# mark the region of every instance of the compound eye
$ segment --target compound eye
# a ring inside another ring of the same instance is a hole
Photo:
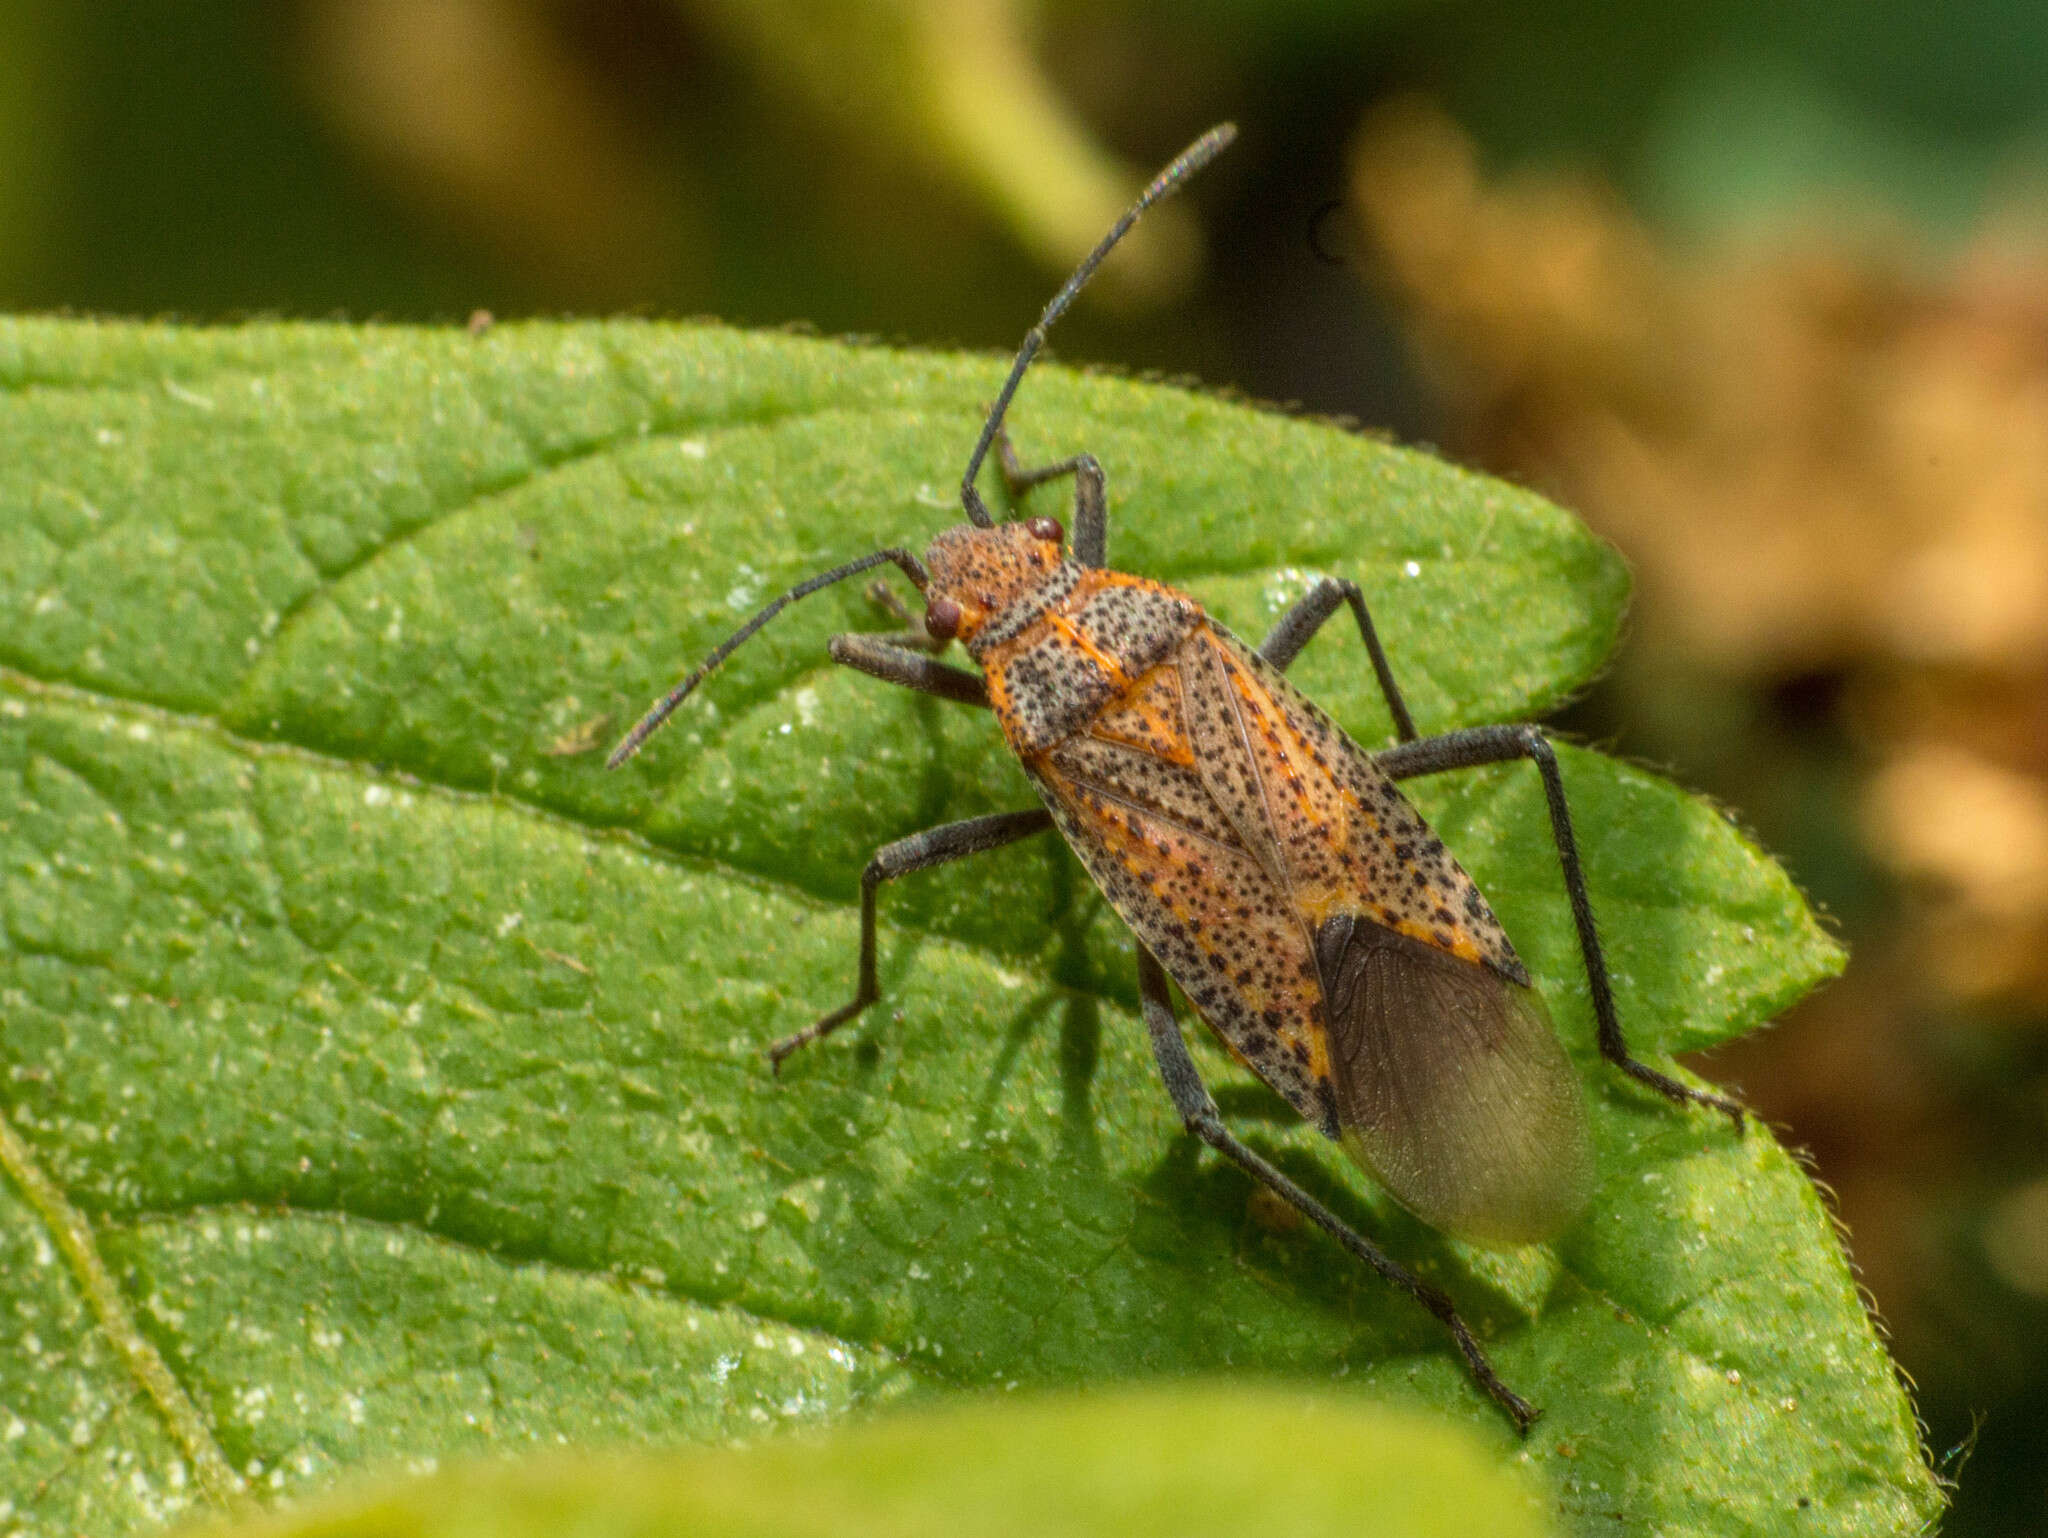
[[[925,619],[926,630],[935,640],[950,641],[957,636],[963,617],[961,606],[953,600],[944,597],[931,600],[928,604]]]
[[[1034,537],[1057,544],[1063,543],[1064,537],[1064,528],[1061,522],[1056,518],[1040,516],[1030,519],[1027,523],[1026,528]]]

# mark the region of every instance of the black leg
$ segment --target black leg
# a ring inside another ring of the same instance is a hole
[[[1324,577],[1280,619],[1259,647],[1261,658],[1283,672],[1341,603],[1348,603],[1356,619],[1378,681],[1402,742],[1415,741],[1417,730],[1393,674],[1358,585],[1347,579]]]
[[[1262,1157],[1238,1140],[1225,1126],[1180,1033],[1175,1017],[1166,975],[1152,955],[1140,945],[1138,957],[1142,1007],[1156,1061],[1169,1094],[1188,1131],[1232,1161],[1319,1226],[1384,1279],[1407,1293],[1448,1328],[1476,1381],[1513,1419],[1524,1434],[1540,1413],[1503,1383],[1457,1312],[1450,1297],[1391,1259]]]
[[[833,636],[827,644],[832,660],[882,680],[953,701],[987,708],[990,703],[982,675],[949,665],[922,653],[906,650],[889,637],[852,633]]]
[[[1075,500],[1072,518],[1071,539],[1075,559],[1084,566],[1100,569],[1106,565],[1107,518],[1106,477],[1097,459],[1084,452],[1048,465],[1028,469],[1022,466],[1005,430],[998,430],[995,443],[999,467],[1012,497],[1020,496],[1039,484],[1070,474],[1075,477]]]
[[[1729,1114],[1740,1134],[1745,1113],[1733,1099],[1689,1086],[1640,1062],[1630,1054],[1618,1019],[1555,752],[1543,729],[1530,725],[1500,725],[1465,729],[1405,744],[1377,755],[1374,762],[1394,780],[1528,757],[1536,764],[1543,782],[1553,834],[1578,935],[1597,1024],[1597,1038],[1602,1055],[1623,1072],[1677,1102],[1693,1102]]]
[[[995,849],[1051,828],[1053,820],[1043,808],[986,815],[939,826],[885,845],[876,852],[861,876],[861,934],[857,991],[852,1001],[820,1018],[810,1026],[770,1045],[769,1056],[777,1073],[783,1060],[799,1049],[826,1036],[880,998],[876,964],[876,925],[877,891],[881,883],[926,868]]]

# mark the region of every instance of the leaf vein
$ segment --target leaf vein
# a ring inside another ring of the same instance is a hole
[[[90,1223],[43,1170],[25,1141],[16,1133],[4,1110],[0,1110],[0,1163],[41,1219],[68,1264],[101,1330],[132,1377],[155,1404],[210,1499],[223,1506],[243,1490],[243,1481],[232,1469],[208,1425],[156,1348],[139,1329],[99,1251]]]
[[[598,1283],[630,1296],[656,1298],[802,1332],[817,1340],[854,1349],[865,1349],[861,1343],[819,1319],[805,1318],[800,1310],[779,1312],[736,1301],[735,1297],[668,1278],[658,1284],[633,1279],[612,1268],[579,1264],[558,1257],[486,1243],[465,1234],[412,1218],[376,1217],[340,1205],[322,1206],[286,1197],[257,1206],[231,1201],[141,1205],[126,1211],[118,1226],[132,1233],[154,1222],[177,1222],[215,1214],[260,1217],[265,1221],[298,1218],[402,1235],[471,1254],[495,1264]]]
[[[308,611],[340,585],[450,521],[610,453],[624,443],[637,443],[707,432],[766,427],[822,415],[841,407],[815,404],[803,408],[678,417],[644,428],[638,421],[586,439],[567,448],[551,450],[535,441],[522,424],[501,415],[495,418],[497,425],[519,438],[532,462],[525,470],[472,487],[463,496],[393,530],[389,538],[370,542],[350,560],[321,573],[320,578],[282,610],[261,651],[251,658],[278,651]]]

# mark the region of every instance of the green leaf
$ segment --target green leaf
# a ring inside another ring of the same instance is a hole
[[[1132,1014],[1131,943],[1069,856],[1048,838],[892,886],[884,912],[883,1007],[770,1078],[761,1048],[851,993],[858,870],[874,845],[939,820],[1031,802],[987,717],[828,667],[827,633],[895,624],[847,583],[778,619],[623,773],[593,753],[766,595],[841,558],[935,533],[1000,363],[667,325],[520,326],[467,334],[284,325],[217,331],[24,320],[0,325],[0,1095],[12,1132],[0,1145],[0,1287],[24,1349],[0,1353],[0,1496],[30,1531],[126,1532],[240,1476],[263,1492],[310,1489],[357,1465],[582,1439],[721,1439],[965,1388],[1095,1383],[1242,1370],[1346,1383],[1465,1421],[1505,1456],[1518,1444],[1428,1318],[1312,1232],[1270,1227],[1243,1180],[1181,1134]],[[1494,900],[1591,1086],[1602,1181],[1592,1215],[1553,1248],[1498,1255],[1451,1243],[1407,1217],[1221,1054],[1198,1045],[1227,1115],[1306,1185],[1456,1297],[1509,1381],[1548,1412],[1529,1441],[1575,1531],[1697,1533],[1903,1531],[1939,1509],[1910,1414],[1811,1184],[1765,1131],[1671,1108],[1600,1064],[1538,786],[1525,765],[1419,783],[1416,798]],[[1175,390],[1045,369],[1027,386],[1014,429],[1027,457],[1092,449],[1110,470],[1115,564],[1174,581],[1255,635],[1320,571],[1360,577],[1424,729],[1539,712],[1588,676],[1615,639],[1626,583],[1617,557],[1540,498],[1359,437]],[[1841,964],[1785,877],[1706,804],[1594,754],[1564,755],[1625,1025],[1652,1057],[1747,1031]],[[1390,739],[1356,636],[1340,622],[1313,643],[1294,673],[1367,744]]]
[[[1132,1538],[1259,1533],[1269,1538],[1370,1533],[1376,1538],[1537,1538],[1552,1532],[1533,1481],[1505,1470],[1470,1434],[1410,1412],[1258,1389],[1209,1387],[1008,1403],[977,1401],[813,1439],[777,1439],[740,1451],[600,1457],[565,1455],[518,1464],[482,1463],[325,1502],[312,1509],[211,1530],[221,1538],[328,1538],[409,1533],[486,1538],[578,1534],[807,1535],[1006,1535],[1099,1534]]]

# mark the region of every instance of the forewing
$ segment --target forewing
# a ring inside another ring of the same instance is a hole
[[[1101,714],[1086,731],[1025,762],[1065,837],[1112,905],[1192,1001],[1206,1022],[1304,1117],[1335,1139],[1339,1132],[1317,969],[1308,934],[1285,894],[1217,806],[1194,762],[1184,728],[1180,678],[1170,662],[1149,672],[1121,708]]]
[[[1479,890],[1393,783],[1349,737],[1273,668],[1231,633],[1209,624],[1189,637],[1178,653],[1194,758],[1215,800],[1311,930],[1336,914],[1357,915],[1526,984],[1529,977]]]
[[[1406,1207],[1447,1234],[1508,1246],[1545,1240],[1564,1229],[1583,1208],[1592,1183],[1591,1149],[1580,1085],[1554,1032],[1539,994],[1488,969],[1364,920],[1341,916],[1321,926],[1316,945],[1329,1016],[1331,1057],[1344,1144]]]

